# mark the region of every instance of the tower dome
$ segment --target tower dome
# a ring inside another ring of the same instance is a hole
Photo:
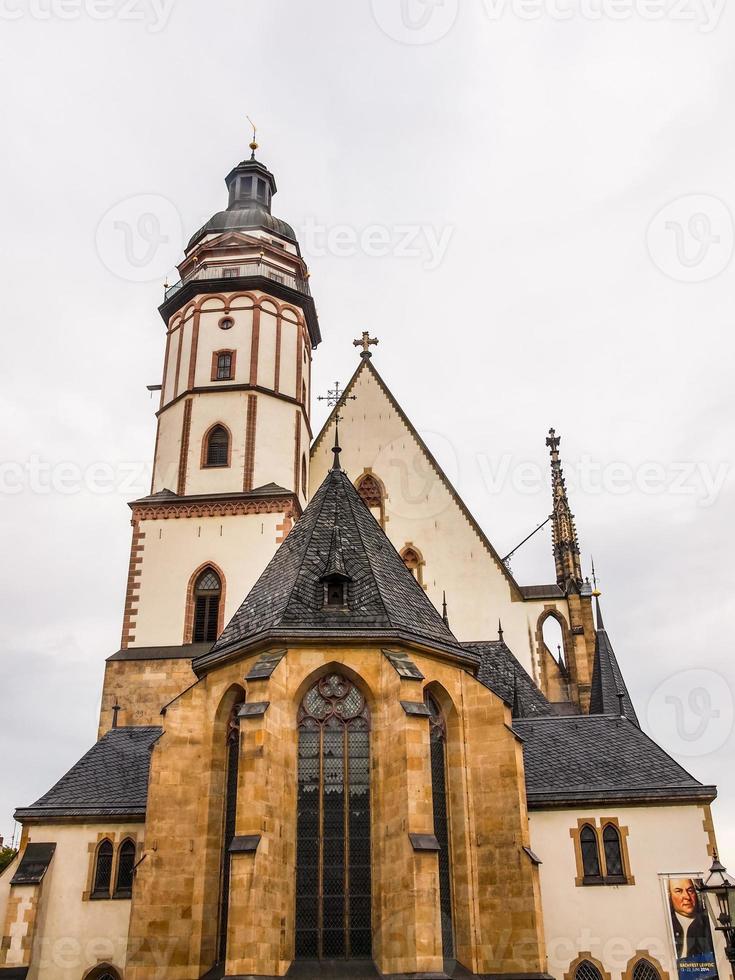
[[[217,213],[193,235],[187,246],[187,252],[210,234],[219,234],[225,231],[263,229],[283,238],[298,246],[296,235],[291,225],[271,214],[272,197],[277,193],[275,177],[264,164],[255,159],[254,150],[251,158],[238,164],[225,178],[229,193],[229,201],[227,209]]]

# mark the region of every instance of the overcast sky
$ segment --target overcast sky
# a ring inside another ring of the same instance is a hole
[[[128,501],[147,491],[156,406],[144,386],[160,382],[165,330],[156,309],[186,237],[227,201],[222,177],[248,150],[247,113],[260,125],[261,154],[280,184],[273,211],[296,226],[311,272],[324,340],[315,357],[316,388],[350,377],[357,361],[351,340],[366,328],[381,338],[375,362],[502,555],[548,515],[546,431],[557,426],[587,571],[594,554],[601,583],[606,622],[645,726],[702,781],[721,784],[715,814],[725,861],[735,867],[733,588],[733,276],[735,12],[712,0],[460,0],[236,0],[0,0],[2,260],[2,610],[0,835],[12,836],[12,808],[36,800],[94,741],[104,659],[118,649],[130,538]],[[514,559],[513,572],[525,584],[554,580],[549,538],[544,531]]]

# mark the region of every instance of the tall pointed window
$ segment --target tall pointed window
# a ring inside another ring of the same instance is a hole
[[[97,849],[94,871],[94,878],[91,898],[109,898],[112,876],[113,854],[113,846],[110,840],[105,839],[99,845]]]
[[[240,732],[238,715],[241,704],[237,703],[233,708],[228,725],[226,736],[226,759],[223,847],[221,867],[220,898],[220,910],[218,934],[218,963],[225,963],[227,954],[227,938],[229,918],[229,907],[231,872],[231,859],[230,848],[236,833],[237,791],[239,770]]]
[[[223,425],[217,425],[211,429],[206,439],[205,451],[204,455],[205,459],[205,465],[208,467],[224,467],[229,466],[229,451],[230,445],[229,434]]]
[[[207,567],[197,579],[194,588],[194,616],[192,642],[213,642],[217,639],[222,586],[220,578],[211,567]]]
[[[585,881],[589,881],[602,880],[601,868],[597,833],[593,827],[587,825],[582,828],[580,835],[580,842],[582,857],[582,862]]]
[[[607,824],[604,829],[603,834],[603,844],[605,856],[606,876],[609,879],[618,879],[625,882],[625,872],[623,862],[620,834],[616,828],[611,824]]]
[[[575,980],[602,980],[602,975],[599,969],[591,962],[585,959],[578,964],[575,970]]]
[[[451,874],[451,853],[447,798],[448,786],[446,760],[446,726],[444,716],[438,704],[429,692],[425,693],[425,704],[429,710],[432,793],[434,828],[434,834],[439,844],[439,892],[443,956],[446,961],[454,958],[454,946]]]
[[[123,840],[118,850],[117,871],[115,885],[114,897],[119,898],[130,898],[132,895],[132,891],[136,849],[135,844],[130,838]]]
[[[297,842],[296,954],[298,958],[334,959],[339,958],[370,958],[372,950],[371,927],[370,769],[369,758],[369,713],[364,697],[353,683],[340,674],[330,674],[319,680],[306,694],[299,709],[298,809]]]

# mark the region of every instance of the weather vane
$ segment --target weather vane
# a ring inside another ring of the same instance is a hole
[[[258,149],[259,145],[256,138],[257,134],[257,126],[248,115],[246,117],[252,128],[253,132],[252,140],[248,147],[252,150],[251,156],[251,160],[255,158],[255,151]]]
[[[339,381],[335,381],[334,389],[329,390],[326,396],[318,396],[318,401],[326,401],[331,408],[338,407],[336,418],[337,423],[342,420],[338,409],[343,407],[345,402],[349,400],[356,400],[356,396],[346,396],[345,391],[341,389]]]

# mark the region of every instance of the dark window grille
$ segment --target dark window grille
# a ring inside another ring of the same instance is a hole
[[[296,908],[296,956],[301,959],[369,958],[372,954],[370,804],[369,714],[364,697],[350,681],[337,673],[323,678],[307,692],[299,710],[298,804],[297,831]]]
[[[240,735],[237,715],[240,705],[235,705],[228,728],[226,764],[226,782],[223,845],[221,871],[220,907],[218,953],[218,962],[225,963],[227,952],[227,937],[229,917],[229,906],[231,871],[231,857],[229,849],[235,835],[236,825]]]
[[[111,882],[113,859],[113,844],[108,840],[104,840],[99,846],[97,851],[93,886],[92,897],[97,898],[109,898]]]
[[[210,432],[207,443],[206,460],[206,465],[212,467],[225,466],[229,465],[229,436],[226,429],[221,426],[217,426]]]
[[[433,697],[428,692],[425,696],[425,702],[430,712],[430,741],[434,834],[439,844],[439,891],[443,955],[445,960],[454,959],[454,947],[451,880],[451,852],[447,797],[446,746],[446,727],[444,717],[439,706]]]
[[[240,267],[224,267],[222,271],[223,273],[223,278],[235,278],[239,276],[240,272]]]
[[[658,971],[651,962],[644,958],[636,963],[633,970],[633,980],[661,980],[660,975]]]
[[[600,972],[594,964],[587,960],[583,960],[577,967],[575,971],[575,980],[603,980]]]
[[[118,853],[118,864],[114,896],[123,898],[131,897],[132,891],[136,849],[133,841],[127,838],[120,846]]]
[[[214,642],[218,637],[219,609],[221,597],[221,583],[219,577],[210,567],[200,575],[195,584],[194,593],[194,616],[192,640],[194,643],[205,642]]]
[[[232,373],[232,352],[224,352],[217,355],[217,380],[227,380],[231,379]]]
[[[597,833],[591,826],[587,825],[580,831],[580,843],[582,855],[583,870],[585,880],[601,880],[601,871]]]
[[[605,855],[606,871],[607,878],[625,880],[625,875],[622,854],[621,842],[619,833],[615,827],[609,824],[605,828],[603,834],[603,843]]]

